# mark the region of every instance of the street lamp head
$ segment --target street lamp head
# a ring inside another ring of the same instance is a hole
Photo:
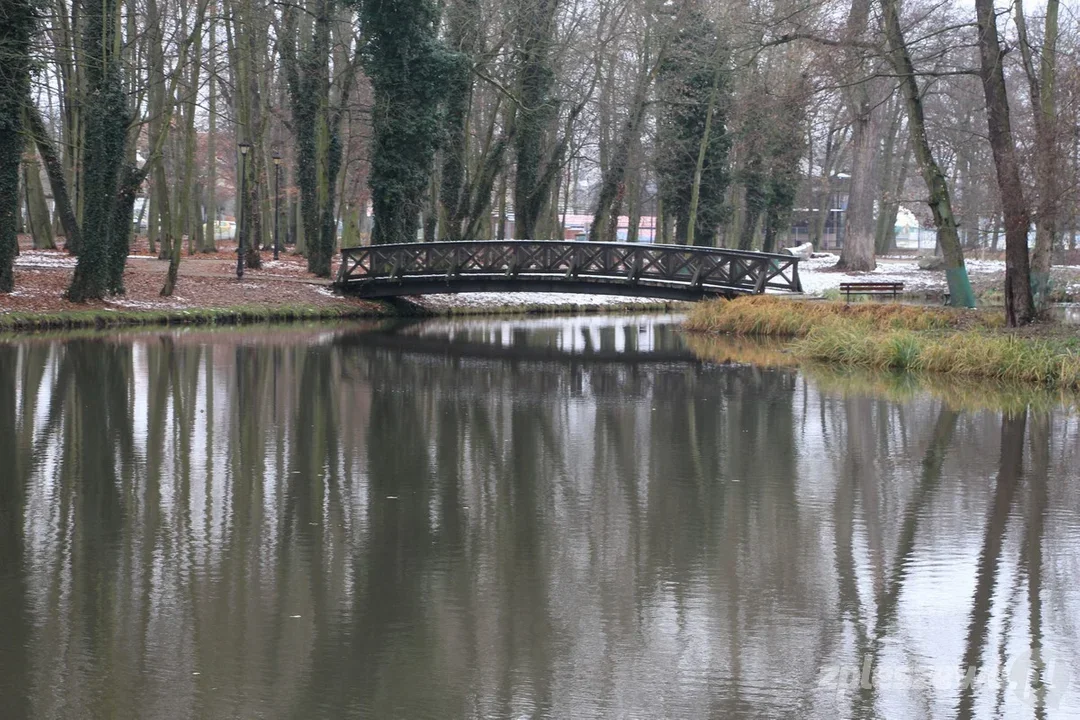
[[[238,143],[238,148],[241,154],[242,155],[246,155],[251,146],[249,143],[240,142],[242,143]]]
[[[279,153],[275,152],[272,157],[273,163],[275,166],[279,166],[281,164],[282,158]]]

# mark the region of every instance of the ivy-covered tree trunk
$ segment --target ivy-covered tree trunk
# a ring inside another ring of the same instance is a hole
[[[369,180],[374,211],[373,244],[416,242],[420,215],[426,198],[441,126],[440,107],[447,90],[447,81],[456,59],[441,46],[437,38],[438,10],[434,0],[361,0],[361,18],[366,40],[364,65],[372,84],[374,99],[372,114],[372,154]]]
[[[117,191],[113,219],[114,237],[109,249],[108,291],[113,294],[125,294],[125,288],[123,278],[133,230],[134,205],[138,192],[146,177],[146,169],[137,169],[126,161],[122,164],[120,175],[120,183]]]
[[[763,252],[776,252],[778,243],[781,237],[789,231],[798,185],[798,177],[797,168],[790,167],[782,168],[777,167],[770,178],[767,205],[766,203]]]
[[[558,114],[557,100],[551,96],[556,75],[551,66],[551,46],[554,34],[558,0],[519,0],[516,4],[515,49],[519,64],[518,81],[519,104],[515,116],[515,137],[516,163],[514,185],[515,236],[520,239],[536,239],[538,221],[549,197],[550,185],[555,178],[551,170],[562,158],[548,159],[548,145]]]
[[[768,204],[767,183],[763,166],[765,162],[759,153],[755,153],[749,160],[741,175],[745,189],[745,216],[740,229],[738,246],[738,250],[751,250],[759,221]]]
[[[704,125],[695,164],[695,168],[691,190],[686,242],[691,245],[712,246],[716,228],[711,228],[712,232],[699,238],[696,232],[702,182],[715,117],[718,113],[718,105],[724,81],[724,72],[726,61],[718,57],[713,60],[715,66],[707,103]],[[718,42],[717,54],[720,55],[721,46]]]
[[[129,116],[122,79],[116,39],[119,10],[118,0],[82,0],[81,6],[84,22],[83,51],[86,58],[86,75],[89,92],[84,105],[86,117],[86,134],[84,163],[85,205],[83,227],[83,243],[68,296],[74,302],[103,298],[109,289],[111,254],[118,235],[115,221]]]
[[[29,77],[29,46],[34,24],[33,5],[27,0],[6,0],[4,16],[0,25],[0,292],[7,293],[14,289],[13,261],[18,251],[17,230],[20,204],[19,181],[20,164],[25,143],[23,133],[23,103],[28,99]]]
[[[292,114],[297,143],[297,158],[296,175],[302,200],[300,213],[307,245],[308,270],[319,276],[330,276],[331,261],[336,241],[336,226],[334,210],[334,188],[340,164],[341,149],[336,126],[331,117],[329,61],[332,35],[331,26],[336,6],[335,0],[318,0],[314,6],[314,30],[310,37],[300,37],[301,46],[297,48],[297,21],[294,13],[289,14],[283,54],[292,108]]]
[[[729,63],[724,58],[717,32],[711,21],[696,10],[690,10],[675,22],[674,34],[658,70],[659,106],[657,122],[657,177],[665,215],[675,220],[675,241],[680,244],[688,242],[695,186],[697,199],[694,226],[694,243],[710,245],[720,225],[728,215],[725,195],[730,181],[728,162],[731,138],[726,130],[727,118],[724,110],[730,103]]]

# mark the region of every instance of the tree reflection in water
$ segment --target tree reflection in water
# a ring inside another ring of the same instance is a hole
[[[652,319],[427,323],[391,329],[161,334],[0,344],[0,645],[0,692],[7,717],[731,717],[787,714],[802,717],[1066,717],[1079,710],[1076,690],[1056,695],[1047,675],[1050,660],[1077,665],[1079,502],[1069,469],[1076,466],[1080,423],[1064,411],[960,411],[916,392],[900,400],[822,385],[793,371],[699,361],[672,330]],[[1024,650],[1033,656],[1026,696],[1002,686],[913,689],[839,682],[860,669],[990,667],[1008,674]]]

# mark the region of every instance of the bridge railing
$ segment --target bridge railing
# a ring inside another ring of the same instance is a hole
[[[409,286],[415,288],[417,279],[451,282],[463,278],[488,278],[502,281],[536,279],[596,282],[683,289],[699,293],[728,295],[761,293],[768,289],[801,292],[797,256],[690,246],[569,241],[462,241],[367,246],[342,250],[342,262],[337,279],[339,287],[346,290],[409,281]]]

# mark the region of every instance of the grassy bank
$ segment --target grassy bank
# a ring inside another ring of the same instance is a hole
[[[278,306],[267,307],[249,306],[155,310],[111,310],[97,309],[43,313],[12,312],[0,314],[0,332],[28,332],[71,329],[170,326],[218,326],[353,319],[390,316],[394,314],[393,309],[373,307],[346,306],[338,307]]]
[[[544,304],[467,307],[447,306],[433,309],[406,301],[392,303],[382,302],[320,306],[286,305],[266,306],[249,305],[217,308],[139,309],[95,309],[49,312],[0,312],[0,332],[5,334],[71,330],[155,327],[207,326],[211,327],[405,317],[441,317],[499,315],[555,315],[652,312],[664,312],[677,309],[674,303],[624,303],[609,305]]]
[[[901,370],[1011,382],[1024,382],[1073,390],[1080,389],[1080,337],[1043,328],[1043,333],[1028,331],[1021,333],[1005,331],[999,313],[871,303],[854,304],[793,301],[767,297],[758,297],[703,303],[692,310],[685,326],[698,332],[781,337],[788,340],[785,350],[795,359],[879,370]]]
[[[981,410],[1013,412],[1026,408],[1045,410],[1057,408],[1080,409],[1080,391],[1022,382],[1007,382],[978,377],[903,371],[885,371],[797,357],[787,349],[791,341],[771,338],[695,333],[688,337],[689,345],[697,356],[720,364],[749,364],[759,367],[786,369],[797,366],[816,387],[833,395],[854,397],[873,396],[904,403],[922,394],[928,393],[939,398],[951,409],[969,411]]]

